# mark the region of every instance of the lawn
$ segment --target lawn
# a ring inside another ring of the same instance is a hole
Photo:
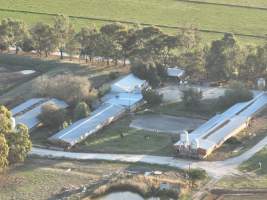
[[[174,155],[173,143],[178,140],[178,136],[174,136],[170,134],[161,133],[157,133],[140,130],[129,128],[129,125],[131,120],[130,116],[125,118],[117,121],[106,128],[93,135],[89,137],[82,143],[73,148],[77,151],[90,152],[113,153],[145,154],[158,155],[165,155],[169,156]],[[123,134],[123,136],[120,135]]]
[[[71,0],[67,1],[59,0],[48,0],[44,1],[36,0],[14,0],[10,1],[0,0],[1,8],[13,9],[47,13],[62,13],[68,15],[75,16],[99,18],[104,19],[132,21],[132,22],[153,24],[175,26],[184,26],[188,24],[193,24],[201,29],[203,29],[248,34],[263,35],[267,32],[267,26],[262,26],[262,22],[267,20],[267,12],[260,10],[256,10],[241,8],[234,8],[212,5],[205,5],[182,2],[174,0],[142,0],[144,1],[136,0],[80,0]],[[37,21],[47,21],[51,22],[51,16],[11,12],[0,11],[0,18],[9,17],[22,19],[31,24]],[[75,19],[76,28],[92,22],[82,19]],[[213,37],[215,36],[206,36],[205,38]],[[214,35],[209,33],[204,35]]]
[[[257,153],[251,158],[247,161],[243,163],[240,167],[241,170],[244,171],[254,172],[258,174],[258,175],[267,176],[267,147],[266,147]],[[259,162],[263,163],[262,164],[261,169],[259,166]]]

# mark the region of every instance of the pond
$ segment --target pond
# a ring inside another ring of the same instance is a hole
[[[113,192],[106,195],[97,199],[98,200],[173,200],[173,199],[166,197],[155,197],[145,198],[140,195],[139,194],[127,191],[123,192]]]

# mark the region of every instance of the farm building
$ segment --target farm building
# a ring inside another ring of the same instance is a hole
[[[261,93],[251,100],[247,102],[239,103],[231,107],[223,113],[217,115],[212,118],[207,122],[189,134],[185,130],[185,132],[181,134],[180,140],[175,144],[174,143],[175,148],[180,155],[191,157],[200,158],[205,158],[210,154],[216,149],[220,147],[226,140],[235,135],[247,127],[252,117],[258,112],[263,109],[263,107],[267,105],[267,93]]]
[[[64,102],[60,100],[52,98],[53,99],[47,98],[33,98],[23,103],[16,107],[11,110],[12,114],[12,115],[15,119],[16,124],[20,123],[24,124],[30,129],[31,129],[37,126],[40,122],[39,123],[38,116],[41,114],[42,110],[42,106],[44,106],[46,104],[54,104],[59,107],[61,108],[65,108],[69,106]]]
[[[99,130],[117,119],[122,116],[125,112],[125,108],[121,106],[117,105],[109,104],[104,104],[92,113],[90,117],[82,119],[74,123],[65,129],[61,130],[61,131],[49,138],[50,141],[63,144],[65,146],[72,146],[80,142],[85,139],[90,135],[97,132]]]
[[[185,70],[181,69],[177,67],[168,67],[167,70],[167,74],[169,77],[180,78],[184,76],[185,74]]]
[[[132,74],[130,74],[126,76],[117,81],[113,84],[112,84],[111,88],[111,92],[114,93],[139,93],[141,92],[143,88],[147,86],[147,82],[144,80],[142,80]]]
[[[142,88],[146,86],[146,81],[141,80],[134,76],[135,75],[130,74],[121,79],[113,84],[110,92],[102,98],[103,104],[98,108],[88,117],[80,120],[71,125],[65,129],[60,131],[48,139],[52,142],[62,144],[65,146],[72,146],[80,142],[85,139],[90,135],[95,133],[112,122],[118,119],[129,110],[133,110],[137,108],[143,101],[143,97],[141,93]]]

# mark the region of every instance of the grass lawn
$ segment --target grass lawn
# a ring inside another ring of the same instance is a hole
[[[243,163],[240,167],[241,170],[244,171],[254,172],[258,174],[258,175],[267,176],[267,147],[266,147],[257,153],[251,158],[247,161]],[[262,164],[261,170],[259,167],[259,162],[263,163]]]
[[[74,161],[54,160],[48,159],[29,158],[23,165],[13,167],[3,174],[0,174],[0,200],[42,200],[53,199],[52,197],[62,191],[63,187],[69,189],[92,183],[93,182],[103,178],[103,177],[119,171],[129,170],[136,171],[145,171],[158,170],[172,174],[176,174],[181,171],[173,168],[171,168],[158,166],[154,165],[132,164],[112,162],[96,161],[86,161],[82,162]]]
[[[0,0],[1,8],[13,9],[38,12],[51,13],[62,13],[67,15],[87,17],[130,21],[134,22],[174,26],[184,26],[188,24],[193,24],[201,29],[215,30],[219,31],[241,33],[245,34],[264,35],[267,31],[267,26],[262,26],[262,22],[267,20],[267,12],[260,10],[256,10],[241,8],[234,8],[212,5],[207,5],[195,4],[170,0],[142,0],[144,1],[136,0],[80,0],[71,0],[67,1],[59,0],[48,0],[44,1],[38,0],[14,0],[10,1]],[[31,24],[37,21],[44,21],[51,22],[51,16],[12,12],[0,11],[0,18],[9,17],[22,19]],[[77,28],[96,21],[94,20],[74,19],[74,22]],[[206,40],[211,36],[205,36]],[[213,33],[205,34],[206,35],[213,35]],[[97,25],[102,24],[97,21]],[[254,38],[250,38],[251,42]]]
[[[119,120],[96,134],[89,137],[82,143],[73,148],[78,151],[91,152],[116,153],[142,154],[161,155],[165,155],[169,156],[174,155],[173,143],[178,140],[178,136],[174,136],[169,134],[149,132],[147,131],[139,130],[128,128],[130,123],[130,117],[129,117]],[[120,137],[122,133],[125,136]]]

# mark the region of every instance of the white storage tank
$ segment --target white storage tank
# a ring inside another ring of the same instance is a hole
[[[198,139],[194,139],[191,143],[191,148],[195,150],[197,150],[199,147],[199,140]]]
[[[190,143],[189,139],[189,135],[187,131],[183,131],[180,135],[180,139],[183,144],[185,145],[189,145]]]

